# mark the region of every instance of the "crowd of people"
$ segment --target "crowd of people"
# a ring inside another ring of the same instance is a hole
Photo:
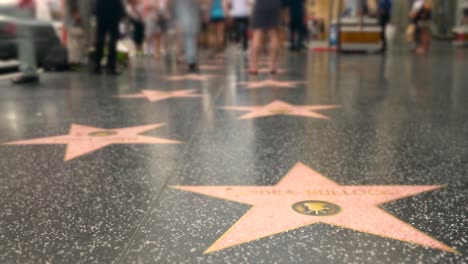
[[[268,38],[270,45],[270,54],[271,58],[270,71],[274,74],[277,70],[277,60],[280,43],[278,30],[282,23],[288,21],[290,25],[291,34],[291,50],[301,50],[304,46],[304,42],[306,31],[306,0],[156,0],[128,0],[125,4],[119,0],[97,0],[96,16],[97,20],[97,31],[95,57],[93,73],[101,73],[100,65],[105,36],[109,35],[108,50],[107,71],[111,74],[117,74],[115,66],[115,43],[118,37],[118,26],[122,18],[127,17],[131,23],[132,37],[138,54],[152,54],[156,60],[160,59],[163,48],[168,46],[168,36],[171,31],[175,37],[172,42],[177,48],[177,62],[187,62],[189,72],[198,72],[197,59],[197,50],[200,31],[206,32],[211,57],[217,57],[222,54],[230,35],[242,45],[242,50],[247,53],[249,49],[249,40],[251,39],[250,55],[251,65],[249,72],[255,75],[258,71],[258,56],[263,39]],[[71,11],[71,17],[80,17],[75,15]],[[67,0],[72,3],[78,0]]]
[[[290,39],[290,51],[301,51],[304,47],[307,31],[307,0],[92,0],[88,1],[74,0],[64,0],[66,17],[65,22],[68,34],[68,42],[69,62],[74,65],[90,65],[94,74],[101,74],[103,58],[106,54],[106,73],[110,75],[120,74],[117,68],[117,43],[121,35],[120,27],[125,20],[131,25],[131,35],[138,55],[150,54],[158,61],[164,49],[167,54],[170,47],[175,47],[174,57],[180,63],[186,63],[189,72],[193,73],[198,71],[198,52],[200,33],[204,35],[210,51],[208,56],[215,58],[222,55],[227,42],[233,39],[240,44],[242,52],[249,58],[249,74],[258,74],[259,56],[261,50],[269,50],[269,72],[274,75],[277,71],[278,57],[282,42],[281,28],[288,28]],[[431,0],[415,0],[410,17],[418,45],[416,53],[426,53],[429,48],[430,39],[429,24],[431,16]],[[36,63],[26,40],[20,43],[20,60],[26,62],[21,65],[23,74],[16,82],[38,82]],[[390,20],[392,9],[392,0],[375,0],[378,5],[378,14],[379,22],[382,27],[382,53],[386,48],[385,29]],[[30,10],[34,0],[21,0],[22,10]],[[95,16],[96,26],[94,30],[91,24],[91,16]],[[90,46],[94,46],[92,55],[88,56]],[[268,49],[262,49],[268,45]]]

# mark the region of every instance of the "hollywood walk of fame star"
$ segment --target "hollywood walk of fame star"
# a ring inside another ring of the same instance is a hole
[[[119,95],[115,97],[126,99],[139,98],[145,98],[150,101],[153,102],[160,101],[172,98],[189,98],[198,97],[202,96],[198,94],[194,94],[194,90],[182,90],[170,91],[148,90],[142,90],[141,93],[135,94]]]
[[[413,196],[444,187],[435,185],[431,186],[347,186],[338,184],[299,162],[295,167],[274,186],[172,186],[172,188],[245,204],[253,206],[239,220],[204,252],[209,253],[302,227],[319,223],[345,228],[431,248],[457,253],[455,250],[388,213],[379,207],[381,204]]]
[[[281,81],[270,79],[266,79],[268,80],[256,81],[245,82],[241,82],[238,84],[245,85],[245,88],[250,89],[271,88],[288,88],[286,89],[296,88],[298,84],[303,84],[307,82],[303,81]]]
[[[264,106],[252,106],[248,107],[238,106],[233,106],[223,107],[221,108],[226,110],[243,111],[249,111],[250,113],[244,115],[238,118],[240,120],[251,119],[271,116],[280,115],[299,116],[311,118],[324,119],[329,119],[328,117],[313,111],[326,110],[339,108],[342,106],[336,105],[293,105],[286,103],[282,101],[273,101],[273,102]]]
[[[166,78],[167,80],[172,81],[182,81],[186,80],[199,81],[206,81],[215,77],[217,76],[213,75],[209,75],[193,74],[187,74],[185,75],[180,75],[170,76]]]
[[[72,123],[69,134],[65,135],[17,141],[4,143],[4,145],[37,145],[60,144],[66,144],[67,148],[65,156],[65,161],[68,161],[97,150],[113,144],[181,144],[182,142],[178,141],[155,137],[140,135],[142,133],[164,126],[164,124],[157,124],[133,127],[113,129],[105,129],[81,125],[73,124]]]

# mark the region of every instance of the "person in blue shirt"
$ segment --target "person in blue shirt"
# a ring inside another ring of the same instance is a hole
[[[386,28],[391,19],[392,7],[392,0],[379,0],[378,5],[379,3],[378,9],[379,23],[381,27],[381,31],[382,47],[380,51],[381,53],[385,53],[387,49]]]
[[[224,48],[225,22],[226,13],[227,9],[227,0],[209,0],[209,18],[210,22],[209,27],[210,31],[211,45],[214,50],[214,54],[222,52]]]

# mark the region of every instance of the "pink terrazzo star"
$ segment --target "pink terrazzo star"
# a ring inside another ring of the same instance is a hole
[[[257,106],[245,107],[239,106],[221,107],[226,110],[243,111],[249,111],[250,113],[244,115],[238,118],[240,120],[251,119],[272,116],[279,115],[300,116],[304,117],[320,119],[324,119],[328,120],[328,117],[313,111],[326,110],[339,108],[342,106],[336,105],[293,105],[286,103],[282,101],[275,101],[271,103],[264,106]]]
[[[152,102],[160,101],[172,98],[189,98],[198,97],[202,96],[198,94],[194,94],[194,90],[185,90],[169,91],[147,90],[142,90],[141,93],[135,94],[120,95],[115,97],[126,99],[139,98],[145,98]]]
[[[241,82],[238,84],[245,85],[245,88],[249,89],[272,88],[284,88],[288,89],[295,88],[298,86],[296,85],[307,83],[304,81],[281,81],[270,79],[266,79],[268,80],[256,81],[245,82]]]
[[[178,75],[172,76],[165,78],[169,81],[182,81],[186,80],[199,81],[206,81],[215,77],[217,76],[213,75],[192,74],[188,74],[184,75]]]
[[[65,135],[18,141],[5,143],[5,145],[37,145],[60,144],[66,144],[67,146],[65,157],[65,161],[68,161],[97,150],[113,144],[179,144],[183,142],[155,137],[140,135],[139,134],[164,126],[164,124],[158,124],[134,127],[114,129],[105,129],[87,126],[72,124],[70,129],[70,133]]]
[[[274,186],[173,186],[172,188],[246,204],[252,206],[243,216],[214,243],[204,253],[209,253],[302,227],[318,223],[322,223],[358,231],[422,246],[456,253],[455,250],[381,209],[379,205],[441,188],[445,186],[344,186],[336,183],[301,163],[298,164]],[[221,210],[229,210],[225,208]]]

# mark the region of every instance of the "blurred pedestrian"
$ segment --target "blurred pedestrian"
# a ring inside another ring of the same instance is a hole
[[[411,12],[410,17],[412,21],[416,26],[416,41],[417,45],[416,52],[418,54],[425,54],[429,51],[431,39],[431,34],[430,30],[432,15],[432,0],[416,0],[413,5]]]
[[[277,62],[279,54],[279,33],[278,29],[281,22],[282,0],[256,0],[253,7],[252,22],[253,37],[252,41],[250,65],[249,74],[258,74],[258,68],[259,52],[264,33],[268,34],[270,43],[270,73],[275,74],[277,70]]]
[[[18,5],[16,9],[16,15],[19,19],[18,22],[17,35],[19,63],[19,67],[22,74],[12,80],[13,84],[35,83],[39,82],[39,76],[37,70],[37,61],[33,35],[31,28],[28,24],[32,23],[32,20],[35,16],[35,0],[21,0]]]
[[[248,47],[249,35],[249,19],[251,11],[251,0],[227,0],[227,6],[230,7],[230,16],[232,17],[234,25],[235,39],[237,42],[241,42],[242,44],[243,51],[247,51]]]
[[[154,44],[154,57],[156,60],[160,58],[162,44],[164,43],[166,34],[167,34],[170,15],[168,3],[168,0],[152,0],[149,4],[147,8],[146,27],[146,33],[147,41],[148,45]]]
[[[92,9],[90,1],[66,0],[65,5],[65,25],[67,29],[68,36],[67,40],[68,58],[70,64],[79,66],[88,64],[89,51],[91,40],[91,9]]]
[[[175,13],[176,22],[181,39],[184,45],[185,55],[185,60],[188,64],[189,72],[194,73],[198,72],[197,55],[198,51],[197,44],[197,37],[200,29],[201,19],[201,9],[203,5],[203,0],[171,0]]]
[[[382,47],[380,51],[378,52],[385,53],[387,49],[387,44],[386,30],[387,26],[391,19],[392,7],[392,0],[379,0],[378,10],[378,14],[379,24],[381,28],[381,33]]]
[[[304,47],[304,43],[306,31],[306,0],[288,0],[287,6],[289,10],[290,46],[290,51],[301,51]]]
[[[141,0],[128,0],[126,11],[131,23],[133,27],[132,39],[135,45],[136,49],[136,55],[143,55],[143,43],[145,39],[144,11],[144,7],[141,2]]]
[[[119,24],[125,13],[125,9],[121,0],[97,0],[96,5],[97,35],[96,39],[95,62],[93,72],[97,74],[101,74],[101,62],[103,55],[106,36],[109,35],[107,54],[107,66],[106,64],[107,73],[113,75],[119,74],[116,68],[117,44],[119,37]]]
[[[224,48],[225,27],[227,10],[227,5],[226,7],[227,1],[225,0],[209,0],[209,19],[210,21],[209,26],[210,44],[214,55],[222,52]]]

